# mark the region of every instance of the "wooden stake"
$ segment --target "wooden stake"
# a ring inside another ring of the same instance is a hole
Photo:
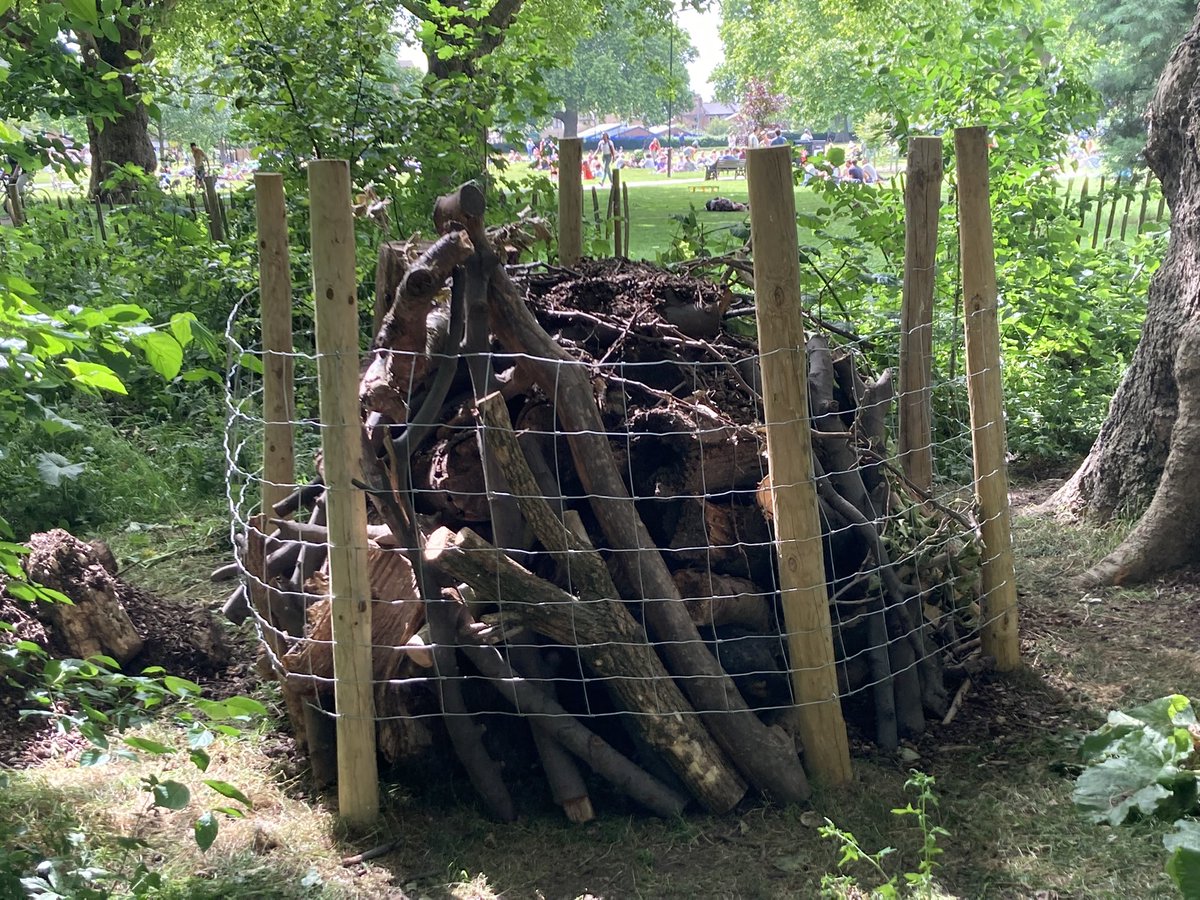
[[[104,220],[104,216],[101,199],[98,196],[94,201],[94,203],[97,215],[97,219],[100,236],[102,242],[107,242],[107,232]]]
[[[900,347],[899,450],[902,467],[909,480],[928,493],[933,483],[932,426],[932,335],[938,219],[940,214],[943,173],[942,139],[938,137],[918,137],[910,140],[907,167],[908,176],[905,197],[905,267],[902,302]]]
[[[1113,198],[1104,238],[1106,245],[1111,238],[1118,204],[1122,178],[1123,176],[1118,174],[1113,191]]]
[[[1142,189],[1142,200],[1138,215],[1136,234],[1140,234],[1144,226],[1146,220],[1146,216],[1149,200],[1151,183],[1151,179],[1148,173],[1144,186]]]
[[[308,162],[312,257],[320,406],[327,503],[337,738],[339,813],[344,820],[365,825],[378,818],[378,788],[372,674],[371,621],[371,591],[367,576],[367,534],[364,496],[352,486],[352,479],[362,479],[362,436],[358,396],[359,358],[357,287],[349,170],[346,160],[315,160]]]
[[[1085,176],[1082,187],[1079,207],[1080,223],[1080,231],[1076,239],[1076,244],[1081,244],[1084,231],[1084,222],[1087,212],[1087,205],[1089,197],[1089,178]]]
[[[582,140],[578,138],[563,138],[559,146],[559,263],[564,266],[574,265],[582,255],[582,182],[581,178]]]
[[[205,203],[208,214],[210,238],[217,242],[223,242],[225,238],[224,222],[216,187],[216,175],[209,175],[204,177]]]
[[[614,257],[620,258],[626,255],[623,249],[623,221],[621,201],[621,191],[620,170],[615,168],[611,170],[612,181],[610,207],[612,211],[613,227]]]
[[[808,405],[804,329],[801,304],[798,250],[790,147],[771,147],[747,152],[747,169],[762,384],[783,609],[787,631],[798,727],[809,772],[833,785],[852,779],[846,730],[838,695],[831,622],[822,554],[822,542],[812,462],[811,427]]]
[[[982,642],[984,654],[994,656],[999,671],[1009,671],[1020,667],[1016,584],[1011,540],[1006,463],[1006,441],[1001,376],[994,249],[988,183],[987,129],[980,126],[955,130],[960,216],[960,255],[962,267],[966,342],[966,362],[971,419],[975,485],[985,557],[982,567],[983,611]]]
[[[259,256],[260,293],[264,366],[263,406],[264,424],[264,454],[262,488],[262,508],[265,515],[273,515],[272,508],[294,490],[294,454],[292,422],[294,418],[291,287],[287,221],[282,174],[257,172],[254,177]]]
[[[1129,185],[1129,192],[1126,197],[1122,217],[1120,233],[1120,240],[1125,242],[1130,211],[1132,204],[1137,182],[1137,175],[1135,172],[1131,177]]]
[[[628,188],[628,184],[623,182],[622,185],[622,196],[624,220],[624,247],[625,255],[629,257],[630,251],[630,238],[631,226],[629,202]]]
[[[1097,195],[1097,203],[1095,213],[1095,218],[1091,242],[1092,249],[1097,248],[1099,232],[1102,218],[1102,212],[1105,196],[1104,191],[1105,187],[1106,175],[1102,175]]]

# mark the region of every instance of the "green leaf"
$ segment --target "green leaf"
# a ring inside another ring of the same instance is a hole
[[[37,455],[37,470],[40,478],[44,484],[53,487],[61,486],[65,481],[73,481],[79,478],[85,470],[86,463],[72,463],[60,454],[48,452],[42,452]]]
[[[193,339],[192,325],[197,321],[193,313],[187,313],[177,313],[172,316],[170,322],[171,332],[182,348],[186,347]]]
[[[70,359],[66,359],[63,363],[71,373],[73,381],[85,387],[96,388],[123,395],[127,394],[127,390],[115,372],[107,366],[101,364]]]
[[[203,690],[195,682],[175,676],[169,675],[163,676],[163,684],[166,689],[172,693],[180,697],[191,695],[199,696]]]
[[[251,801],[236,787],[226,782],[218,780],[205,780],[204,783],[212,789],[224,796],[242,803],[249,808],[252,808]]]
[[[236,715],[255,716],[268,716],[268,710],[263,704],[251,698],[241,695],[236,695],[226,699],[223,704]]]
[[[218,834],[219,828],[218,820],[211,811],[206,811],[194,822],[194,835],[197,846],[203,851],[207,851],[213,844]]]
[[[1183,818],[1175,823],[1176,831],[1165,836],[1163,842],[1170,855],[1165,868],[1180,890],[1185,900],[1200,900],[1200,822]]]
[[[190,803],[190,792],[186,785],[176,781],[170,780],[154,784],[151,790],[155,805],[173,810],[182,810]]]
[[[126,737],[123,742],[132,748],[159,755],[169,755],[176,752],[175,748],[165,744],[145,738],[135,737]]]
[[[109,754],[99,748],[91,747],[81,753],[79,759],[80,766],[86,767],[102,765],[108,762],[111,758]]]
[[[1179,770],[1164,764],[1161,742],[1156,742],[1147,731],[1131,735],[1122,746],[1122,755],[1110,757],[1086,769],[1078,778],[1072,796],[1076,805],[1094,822],[1119,825],[1139,815],[1152,815],[1173,793],[1159,782],[1172,778]]]
[[[71,16],[94,27],[98,25],[97,7],[94,0],[62,0],[63,5]]]
[[[151,365],[166,379],[171,380],[179,374],[183,360],[183,348],[173,335],[158,331],[152,331],[134,338],[133,343],[142,349]]]
[[[206,771],[210,763],[210,757],[208,753],[201,749],[192,749],[189,753],[189,757],[193,764],[201,771]]]

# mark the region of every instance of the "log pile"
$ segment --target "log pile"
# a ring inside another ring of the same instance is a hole
[[[806,662],[788,659],[778,594],[755,343],[726,329],[730,317],[745,313],[725,287],[627,261],[584,262],[574,269],[505,266],[483,224],[483,194],[470,184],[437,203],[435,243],[381,246],[374,343],[359,385],[368,462],[361,482],[368,505],[379,753],[388,761],[405,762],[446,738],[490,811],[503,820],[515,815],[493,728],[485,736],[476,712],[518,709],[535,745],[555,799],[574,822],[594,814],[579,761],[656,815],[676,815],[689,803],[726,813],[750,791],[781,803],[804,801],[810,792],[790,723],[790,672]],[[894,390],[891,373],[868,373],[854,349],[814,332],[809,341],[809,388],[827,577],[842,694],[861,708],[879,746],[893,748],[947,710],[946,668],[962,668],[978,615],[978,550],[974,522],[909,486],[888,460],[888,425]],[[319,712],[333,707],[323,488],[319,477],[249,527],[241,539],[239,566],[250,576],[227,608],[253,607],[318,776],[332,771],[328,719]]]

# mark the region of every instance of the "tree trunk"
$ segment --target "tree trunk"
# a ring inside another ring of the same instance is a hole
[[[1200,15],[1167,63],[1147,113],[1149,135],[1145,154],[1148,164],[1160,180],[1173,216],[1170,241],[1165,260],[1151,282],[1142,337],[1095,443],[1083,465],[1050,501],[1051,505],[1102,520],[1147,511],[1129,538],[1089,574],[1092,580],[1109,584],[1142,580],[1200,558],[1195,540],[1178,538],[1194,531],[1194,508],[1200,500],[1200,478],[1189,463],[1200,455],[1200,373],[1191,357],[1200,347],[1195,331],[1200,328],[1200,162],[1194,149],[1200,140],[1200,19]]]
[[[156,170],[156,158],[149,132],[149,116],[136,80],[127,70],[137,63],[126,54],[130,50],[140,59],[149,58],[151,37],[138,31],[138,17],[132,17],[129,24],[118,24],[120,41],[112,41],[101,33],[81,32],[78,36],[83,54],[84,68],[94,72],[104,63],[121,73],[117,78],[126,100],[115,119],[104,121],[101,129],[93,119],[87,120],[91,157],[90,196],[126,200],[133,185],[125,182],[106,189],[102,186],[118,167],[131,164],[138,166],[149,174]]]
[[[554,117],[560,120],[563,124],[563,138],[573,138],[577,136],[578,130],[578,106],[574,101],[568,100],[564,101],[564,109],[556,113]]]

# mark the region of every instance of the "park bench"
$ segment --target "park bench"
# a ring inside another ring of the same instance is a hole
[[[722,159],[707,167],[706,172],[706,180],[717,180],[721,172],[733,172],[735,178],[739,175],[745,175],[745,161],[740,159]]]

